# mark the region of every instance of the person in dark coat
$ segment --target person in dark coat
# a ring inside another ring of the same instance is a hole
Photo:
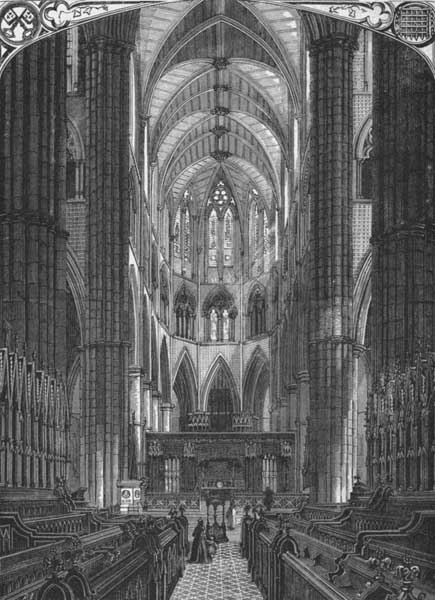
[[[202,518],[200,518],[193,532],[193,540],[191,549],[191,553],[190,557],[189,562],[194,563],[207,563],[211,562],[211,558],[208,550],[208,546],[206,537],[206,533],[204,523]]]

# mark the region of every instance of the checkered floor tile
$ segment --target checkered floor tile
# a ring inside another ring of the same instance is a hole
[[[261,600],[262,596],[256,586],[251,580],[247,568],[247,561],[240,554],[238,543],[233,541],[218,545],[218,550],[211,564],[187,564],[186,570],[182,579],[180,579],[172,595],[170,600]]]

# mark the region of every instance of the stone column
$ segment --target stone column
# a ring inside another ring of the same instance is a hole
[[[352,268],[352,215],[351,211],[352,187],[352,59],[359,29],[349,24],[318,15],[305,13],[302,18],[310,37],[312,134],[311,141],[311,194],[312,198],[310,254],[311,258],[310,327],[309,341],[310,407],[312,429],[311,464],[312,499],[319,502],[344,502],[348,496],[347,469],[349,458],[346,453],[348,408],[352,397],[352,308],[353,291]]]
[[[137,25],[138,12],[134,11],[104,18],[84,26],[86,83],[85,87],[87,116],[85,194],[89,203],[88,218],[88,236],[87,291],[85,383],[87,408],[87,436],[89,499],[99,506],[109,506],[118,503],[117,481],[128,477],[128,303],[129,211],[128,188],[129,158],[129,62]]]
[[[171,416],[172,411],[174,407],[170,402],[163,402],[161,406],[162,418],[162,431],[166,432],[170,432]]]
[[[20,349],[26,346],[28,355],[35,353],[36,361],[54,374],[55,370],[65,373],[66,365],[66,236],[65,230],[66,173],[66,35],[61,33],[29,47],[18,53],[6,68],[0,82],[0,322],[7,322],[18,341]]]
[[[297,414],[295,422],[297,440],[296,449],[297,473],[296,487],[297,491],[302,491],[304,486],[303,481],[304,453],[306,440],[307,420],[306,420],[309,413],[309,398],[310,388],[308,371],[299,371],[297,375]]]
[[[152,427],[153,431],[160,431],[160,421],[159,416],[161,401],[161,393],[157,390],[152,389],[152,394]]]
[[[434,348],[435,329],[434,240],[434,128],[435,82],[428,66],[418,54],[399,42],[375,34],[373,41],[374,96],[373,101],[373,132],[375,167],[375,182],[373,212],[373,237],[372,308],[373,320],[372,343],[374,384],[387,366],[396,361],[402,366],[408,356],[412,361],[418,349]]]
[[[129,398],[130,414],[134,413],[134,420],[131,419],[134,424],[134,429],[137,467],[138,477],[143,472],[142,451],[142,426],[144,418],[144,408],[142,398],[142,386],[141,382],[142,378],[142,370],[140,366],[134,366],[130,365],[128,370],[129,378]]]

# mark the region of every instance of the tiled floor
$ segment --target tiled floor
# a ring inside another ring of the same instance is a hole
[[[229,542],[218,545],[218,550],[211,564],[188,564],[183,578],[178,583],[170,600],[261,600],[262,597],[255,584],[251,582],[250,575],[247,570],[247,560],[240,557],[239,544],[231,535]]]

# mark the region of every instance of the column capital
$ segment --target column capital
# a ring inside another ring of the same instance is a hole
[[[357,40],[359,35],[360,29],[353,24],[318,14],[309,12],[301,11],[302,21],[309,38],[309,49],[315,51],[321,48],[327,46],[346,45],[352,51],[358,48]]]
[[[358,343],[354,343],[353,348],[353,354],[354,358],[359,358],[365,353],[367,349],[366,346],[363,345]]]
[[[139,365],[130,365],[128,368],[128,372],[129,376],[141,376],[143,373],[142,367]]]
[[[296,376],[298,383],[302,383],[307,382],[307,384],[310,380],[309,372],[307,371],[299,371]]]
[[[111,15],[99,20],[92,21],[83,25],[83,31],[86,43],[92,46],[95,41],[106,46],[117,46],[121,48],[126,48],[130,50],[134,49],[136,33],[138,25],[140,10],[127,11],[128,12]]]

